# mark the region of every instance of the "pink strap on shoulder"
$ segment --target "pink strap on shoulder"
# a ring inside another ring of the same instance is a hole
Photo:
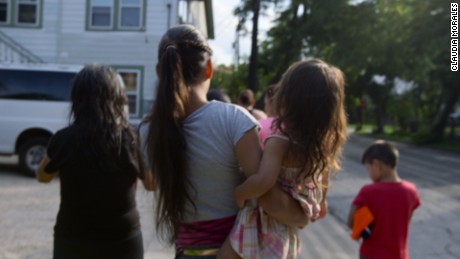
[[[286,136],[276,133],[275,133],[271,135],[266,138],[264,142],[266,143],[268,139],[273,138],[277,138],[287,141],[289,141],[289,138]]]

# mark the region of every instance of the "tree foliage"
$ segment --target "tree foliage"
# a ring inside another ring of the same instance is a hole
[[[376,130],[382,132],[384,123],[397,121],[407,124],[401,126],[401,130],[409,130],[408,124],[419,125],[420,129],[427,128],[426,140],[436,140],[442,137],[450,115],[458,104],[460,92],[460,77],[457,73],[450,71],[450,2],[446,0],[431,1],[419,0],[367,0],[362,1],[336,0],[295,0],[275,1],[261,0],[263,8],[274,8],[271,4],[283,2],[283,8],[279,13],[274,26],[269,30],[267,39],[259,45],[259,61],[258,76],[268,83],[277,82],[288,66],[299,59],[313,57],[321,58],[341,68],[347,77],[347,89],[348,103],[354,103],[356,99],[367,98],[371,99],[373,109],[372,116],[375,120]],[[242,1],[241,8],[235,11],[243,22],[249,17],[251,1]],[[403,93],[398,93],[394,83],[396,79],[411,83],[412,87]],[[400,107],[413,107],[412,112],[402,112],[395,110],[395,100],[406,103],[396,105]],[[384,78],[383,82],[377,83],[374,76]]]

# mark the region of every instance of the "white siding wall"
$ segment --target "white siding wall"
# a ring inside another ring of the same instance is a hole
[[[147,107],[154,98],[155,81],[156,81],[155,67],[157,60],[157,46],[163,33],[167,30],[168,20],[167,0],[147,0],[147,9],[145,13],[145,31],[86,31],[86,4],[82,4],[80,0],[66,0],[62,11],[64,19],[62,24],[61,43],[59,58],[59,63],[68,63],[85,64],[95,62],[103,62],[111,65],[122,66],[144,66],[143,91],[142,95]],[[171,10],[171,18],[170,25],[176,24],[176,20],[175,1],[171,1],[172,5]]]
[[[4,27],[0,27],[0,30],[6,34],[45,62],[52,63],[56,63],[56,55],[58,31],[57,25],[59,17],[58,13],[60,0],[44,0],[42,23],[42,28],[37,29],[35,28],[24,28]]]
[[[116,66],[144,66],[144,76],[141,97],[144,101],[144,107],[149,105],[153,100],[156,80],[155,67],[157,60],[157,47],[161,37],[167,29],[168,25],[173,26],[178,23],[177,12],[178,0],[146,0],[147,9],[145,13],[145,31],[86,31],[87,8],[85,0],[44,0],[42,23],[42,28],[34,29],[0,27],[3,32],[47,63],[80,64],[86,64],[96,62],[100,62]],[[168,3],[171,3],[170,20],[168,24]]]

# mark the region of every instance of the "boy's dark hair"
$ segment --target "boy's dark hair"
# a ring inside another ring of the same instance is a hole
[[[393,145],[383,140],[377,140],[371,145],[366,149],[362,156],[362,164],[369,163],[374,159],[378,160],[394,169],[397,166],[399,158],[399,152],[397,148]]]

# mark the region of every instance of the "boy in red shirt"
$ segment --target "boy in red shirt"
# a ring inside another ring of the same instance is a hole
[[[369,238],[363,239],[360,250],[360,259],[405,259],[409,258],[407,244],[409,223],[413,212],[420,204],[420,199],[415,185],[407,181],[402,180],[398,175],[396,168],[399,157],[399,153],[395,146],[382,140],[378,140],[371,145],[364,153],[362,157],[362,163],[364,164],[373,183],[363,186],[353,201],[349,212],[348,223],[349,227],[353,229],[353,221],[356,210],[363,206],[367,206],[372,214],[374,219],[371,225],[371,234]]]

